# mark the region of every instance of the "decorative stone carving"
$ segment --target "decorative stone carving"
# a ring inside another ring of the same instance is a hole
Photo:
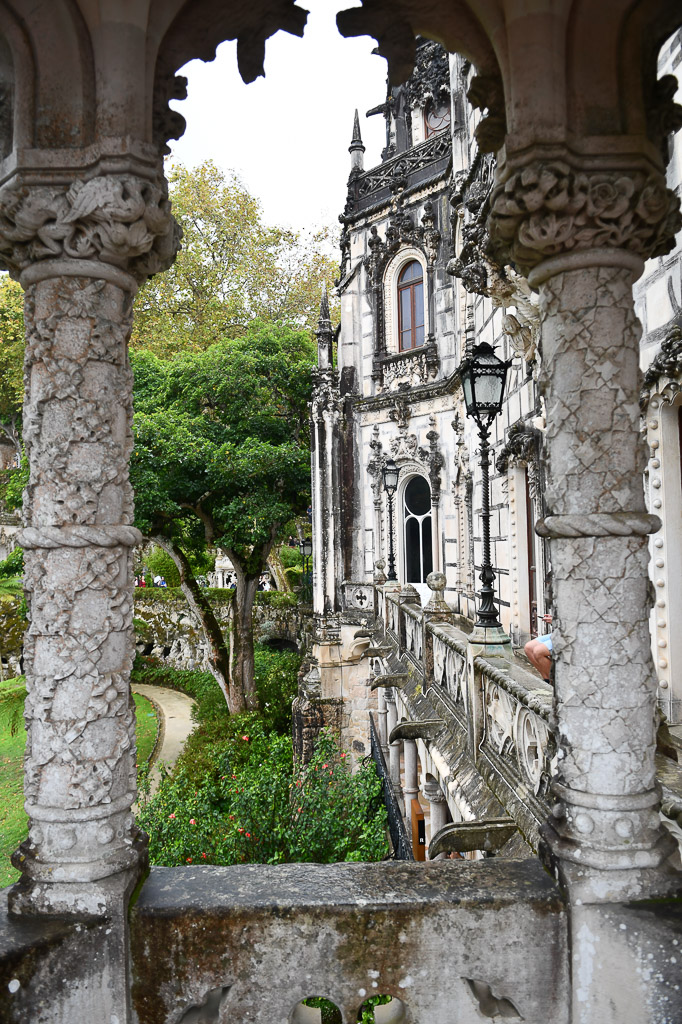
[[[424,610],[429,613],[450,614],[451,610],[444,598],[444,592],[447,581],[445,574],[440,572],[431,572],[427,577],[426,581],[427,585],[431,590],[432,594]]]
[[[542,492],[541,481],[540,450],[542,438],[542,434],[537,428],[523,420],[519,420],[509,428],[505,444],[500,451],[495,463],[497,473],[506,474],[510,465],[525,466],[528,472],[528,487],[532,498],[539,498]]]
[[[644,893],[665,882],[665,864],[671,848],[656,819],[654,710],[655,696],[648,627],[648,534],[656,522],[645,512],[641,482],[645,456],[639,444],[638,373],[639,326],[632,306],[632,271],[618,262],[629,254],[616,253],[613,266],[567,267],[540,282],[540,306],[543,316],[543,368],[540,376],[547,407],[545,500],[550,514],[545,520],[553,572],[554,609],[554,672],[560,772],[554,787],[562,802],[547,835],[569,882],[584,899],[622,898],[623,893]],[[632,207],[636,194],[615,185],[604,192],[613,200],[612,212],[629,210],[637,249],[642,242],[642,218]],[[593,654],[605,635],[609,636],[608,654],[596,663]],[[615,830],[615,819],[627,822],[628,836]],[[654,246],[662,240],[658,228],[652,225]]]
[[[438,349],[434,339],[430,338],[424,346],[394,355],[386,356],[379,361],[378,372],[378,391],[396,391],[401,388],[409,387],[413,388],[425,385],[437,376],[439,368]]]
[[[156,184],[130,175],[104,175],[71,184],[4,188],[0,193],[0,258],[25,287],[26,361],[23,435],[31,472],[22,503],[25,527],[17,539],[25,550],[25,578],[30,622],[23,655],[27,677],[25,787],[30,834],[14,861],[24,874],[23,886],[11,895],[13,909],[63,913],[75,908],[101,914],[107,900],[98,882],[114,874],[123,879],[141,855],[131,808],[136,792],[135,723],[128,678],[134,655],[132,593],[132,549],[142,538],[132,526],[133,498],[126,469],[132,448],[132,382],[126,348],[132,325],[132,297],[140,280],[170,264],[179,237],[164,192]]]
[[[130,294],[110,282],[76,276],[45,279],[29,287],[26,298],[28,387],[26,396],[24,438],[31,471],[23,505],[27,526],[19,536],[25,555],[30,624],[25,644],[27,741],[25,790],[30,821],[29,839],[23,848],[24,869],[34,881],[91,881],[103,873],[102,857],[111,871],[126,867],[136,856],[131,843],[136,779],[134,717],[127,681],[133,658],[131,549],[142,537],[131,525],[133,508],[126,468],[131,449],[131,381],[125,346],[132,322]],[[67,838],[78,828],[78,850]]]
[[[544,259],[562,253],[601,248],[618,248],[645,258],[665,254],[674,243],[674,235],[682,225],[677,197],[665,187],[663,176],[628,170],[595,170],[575,169],[567,161],[537,161],[526,164],[493,189],[489,225],[492,252],[509,253],[520,268],[531,268]]]
[[[644,410],[653,391],[657,388],[664,402],[671,404],[682,389],[682,327],[674,324],[662,342],[660,350],[645,373],[642,388],[640,392],[640,408]]]
[[[420,449],[420,456],[427,466],[430,484],[432,503],[436,504],[440,500],[441,482],[441,471],[445,461],[439,446],[440,437],[435,428],[436,418],[432,415],[429,420],[430,428],[426,435],[429,445],[428,449]]]
[[[448,54],[440,43],[419,39],[416,51],[415,68],[404,86],[409,107],[423,108],[430,99],[449,102],[450,94],[450,74]]]
[[[496,153],[504,144],[506,133],[506,125],[504,92],[502,80],[498,75],[475,75],[471,80],[467,95],[468,100],[474,107],[487,112],[480,122],[474,133],[480,149],[482,153]]]
[[[379,426],[375,424],[369,446],[371,454],[367,464],[367,471],[371,479],[371,486],[375,503],[381,501],[381,495],[383,486],[382,473],[383,466],[385,461],[383,453],[383,448],[380,436]]]
[[[493,683],[486,686],[486,712],[490,741],[499,754],[505,752],[512,744],[514,717],[514,707],[511,699],[507,693],[497,685]]]
[[[405,583],[400,589],[399,596],[401,602],[407,602],[421,605],[421,599],[419,593],[413,585],[409,583]]]
[[[170,266],[177,250],[180,232],[170,213],[170,203],[161,188],[153,182],[130,175],[102,175],[66,186],[7,187],[0,192],[0,257],[4,266],[15,276],[38,261],[64,259],[95,260],[124,268],[139,281]]]

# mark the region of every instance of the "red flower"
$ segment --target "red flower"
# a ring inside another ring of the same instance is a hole
[[[238,827],[238,832],[241,833],[245,832],[244,831],[244,829],[240,827],[239,829]]]
[[[251,838],[251,837],[250,833],[246,832],[245,835],[246,837]]]
[[[192,863],[192,858],[190,857],[187,858],[187,863]]]
[[[168,818],[172,820],[175,819],[176,817],[175,813],[171,813]]]
[[[193,818],[192,817],[189,821],[190,824],[192,825],[196,825],[196,820]]]
[[[242,735],[241,739],[244,741],[248,742],[249,740],[249,736],[247,735]]]
[[[202,852],[202,858],[205,859],[207,858],[207,854],[204,852]]]

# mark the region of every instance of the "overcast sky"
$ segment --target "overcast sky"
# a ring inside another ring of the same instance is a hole
[[[365,111],[384,101],[386,92],[386,61],[370,52],[377,43],[367,36],[343,40],[335,26],[336,9],[360,5],[352,0],[332,4],[327,0],[299,0],[299,6],[310,10],[303,39],[280,31],[266,43],[265,77],[245,86],[237,71],[236,41],[222,44],[213,63],[191,62],[180,72],[188,77],[188,100],[172,104],[187,120],[186,134],[172,145],[171,160],[193,167],[210,158],[220,167],[237,171],[249,191],[261,200],[266,222],[301,229],[335,222],[343,209],[350,162],[348,148],[351,139],[354,109],[359,108],[363,141],[366,147],[365,168],[378,164],[385,141],[385,123],[381,114],[365,119]]]

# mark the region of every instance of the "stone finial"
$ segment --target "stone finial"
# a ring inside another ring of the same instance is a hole
[[[322,370],[331,369],[333,365],[333,331],[331,322],[327,289],[326,283],[323,281],[320,309],[316,334],[318,345],[318,368]]]
[[[376,585],[383,585],[388,580],[384,571],[386,563],[384,559],[379,559],[374,562],[374,575],[373,580]]]
[[[451,609],[444,598],[444,591],[446,584],[446,575],[440,572],[431,572],[427,577],[426,582],[432,593],[432,594],[425,608],[426,612],[442,614],[444,613],[451,614]]]
[[[364,168],[364,163],[363,156],[365,149],[361,138],[359,118],[358,110],[355,109],[352,139],[349,149],[351,156],[351,171],[361,172]]]
[[[421,598],[416,588],[409,583],[405,583],[400,590],[399,597],[401,602],[412,603],[419,605],[421,605]]]

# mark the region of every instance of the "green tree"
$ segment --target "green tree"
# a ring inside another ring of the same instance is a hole
[[[313,330],[316,325],[323,282],[332,283],[338,266],[330,230],[304,234],[264,225],[258,200],[251,196],[233,172],[222,173],[211,161],[192,171],[177,165],[169,173],[169,191],[174,215],[183,229],[182,248],[171,270],[150,280],[136,298],[132,345],[166,356],[189,350],[202,350],[224,338],[241,336],[255,319],[271,322],[280,320]]]
[[[240,338],[223,340],[202,352],[187,354],[165,361],[148,352],[131,353],[135,382],[135,443],[130,472],[136,496],[136,523],[143,533],[174,557],[183,591],[202,622],[209,645],[209,663],[232,713],[256,706],[252,620],[252,610],[259,577],[282,528],[308,507],[310,482],[307,404],[315,349],[307,334],[286,326],[256,323]],[[229,649],[208,601],[196,583],[190,562],[191,554],[207,546],[221,548],[231,560],[237,577]]]
[[[15,450],[17,455],[21,455],[21,414],[24,388],[23,381],[24,335],[23,291],[19,284],[4,274],[0,276],[0,444],[10,444]]]

